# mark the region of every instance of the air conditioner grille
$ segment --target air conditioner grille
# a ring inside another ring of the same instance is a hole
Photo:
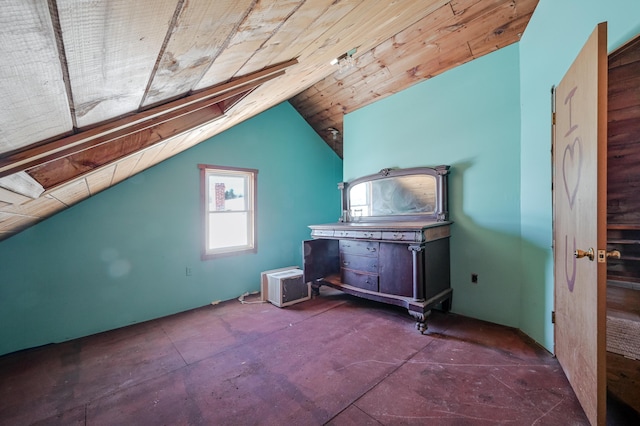
[[[276,306],[283,307],[306,300],[311,299],[311,292],[310,285],[304,282],[302,271],[298,269],[290,270],[273,273],[267,275],[268,281],[268,300]]]

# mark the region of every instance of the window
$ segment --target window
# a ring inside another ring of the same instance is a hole
[[[208,259],[223,255],[228,255],[252,252],[256,252],[257,247],[256,238],[256,216],[255,212],[256,202],[257,170],[225,167],[200,164],[201,188],[201,206],[203,218],[203,242],[202,259]]]

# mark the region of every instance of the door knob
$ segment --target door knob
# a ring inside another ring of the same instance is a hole
[[[584,257],[588,257],[589,260],[592,261],[594,260],[594,256],[595,256],[593,248],[589,248],[587,251],[579,250],[579,249],[574,252],[575,257],[579,259]]]
[[[616,250],[614,250],[606,252],[606,257],[609,259],[619,259],[621,258],[621,254],[620,251]]]

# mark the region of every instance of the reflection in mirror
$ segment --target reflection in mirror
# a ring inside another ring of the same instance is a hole
[[[437,188],[435,176],[419,174],[421,175],[411,175],[390,177],[371,181],[362,182],[350,188],[349,197],[350,215],[352,219],[357,220],[362,217],[398,215],[414,215],[418,214],[433,215],[436,208]]]

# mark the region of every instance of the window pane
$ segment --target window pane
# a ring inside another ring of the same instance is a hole
[[[204,226],[202,242],[202,260],[223,256],[257,252],[255,217],[257,177],[258,170],[207,165],[199,164],[201,181],[202,201],[201,206]]]
[[[248,199],[246,196],[246,178],[244,177],[211,174],[208,176],[209,182],[209,211],[239,211],[248,210],[247,205]]]
[[[359,184],[352,187],[349,192],[351,210],[349,214],[353,217],[369,216],[369,195],[371,188],[371,182],[364,182]]]
[[[229,213],[209,213],[209,220],[208,250],[217,249],[227,247],[247,246],[249,244],[248,235],[248,212],[231,212]]]

